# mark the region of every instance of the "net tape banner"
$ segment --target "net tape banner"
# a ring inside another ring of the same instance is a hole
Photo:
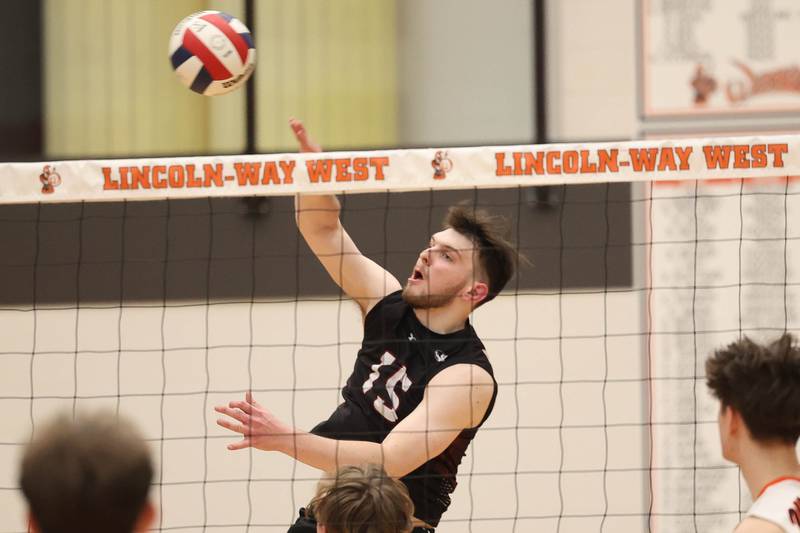
[[[0,203],[103,201],[262,195],[268,196],[310,193],[401,191],[482,187],[537,186],[564,184],[700,179],[769,178],[800,175],[800,135],[600,143],[565,144],[315,153],[41,162],[0,164]]]

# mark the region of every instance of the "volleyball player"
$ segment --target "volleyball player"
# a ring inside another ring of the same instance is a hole
[[[800,533],[800,467],[796,451],[797,442],[800,435],[800,349],[792,335],[786,334],[768,345],[759,345],[746,337],[715,352],[706,362],[707,385],[720,401],[719,428],[723,456],[739,466],[754,501],[745,518],[736,529],[736,533]]]
[[[102,413],[75,420],[65,415],[54,419],[36,433],[35,438],[25,449],[20,474],[20,485],[28,504],[30,531],[34,533],[130,533],[150,530],[155,518],[155,510],[148,497],[153,471],[149,448],[132,426],[110,413]]]
[[[449,505],[456,485],[456,470],[471,440],[491,412],[498,391],[491,364],[478,337],[467,318],[474,309],[496,297],[513,274],[517,255],[503,236],[497,220],[481,212],[461,207],[451,208],[442,231],[433,234],[412,267],[404,288],[390,272],[361,254],[339,220],[340,204],[334,196],[302,196],[296,199],[296,219],[300,232],[335,282],[360,306],[364,322],[364,339],[351,374],[343,390],[343,401],[330,417],[306,434],[280,421],[246,394],[245,401],[234,401],[216,410],[228,416],[217,423],[244,436],[229,449],[252,447],[283,452],[308,465],[331,473],[343,465],[376,463],[406,484],[415,508],[415,525],[429,530],[436,526]],[[289,121],[302,152],[321,151],[298,120]]]

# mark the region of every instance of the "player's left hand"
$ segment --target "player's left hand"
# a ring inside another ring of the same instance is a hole
[[[226,406],[216,406],[214,410],[231,418],[218,419],[217,424],[232,431],[239,433],[243,436],[242,440],[227,446],[228,450],[238,450],[251,447],[267,451],[279,450],[283,441],[292,438],[293,429],[280,421],[270,412],[253,399],[252,393],[247,392],[244,401],[232,401]]]

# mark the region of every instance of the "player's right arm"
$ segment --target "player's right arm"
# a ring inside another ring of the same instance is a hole
[[[298,228],[309,246],[334,281],[349,296],[358,303],[364,315],[385,296],[401,288],[400,284],[394,276],[379,265],[362,254],[342,225],[340,219],[341,206],[335,195],[298,195],[295,200],[295,211]],[[313,142],[300,121],[292,119],[290,125],[300,146],[300,152],[321,152],[320,147]]]

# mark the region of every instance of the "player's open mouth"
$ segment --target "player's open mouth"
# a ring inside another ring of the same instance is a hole
[[[420,270],[415,268],[412,273],[411,277],[408,279],[414,281],[422,280],[425,278]]]

